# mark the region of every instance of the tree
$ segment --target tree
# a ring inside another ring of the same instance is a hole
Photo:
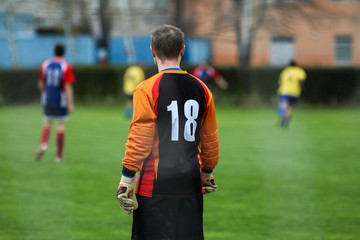
[[[5,8],[6,14],[7,37],[8,41],[11,59],[12,64],[13,68],[17,68],[18,66],[18,58],[16,41],[15,32],[15,4],[12,0],[8,0],[4,3],[6,4]]]
[[[70,0],[62,0],[61,5],[62,3],[62,17],[63,27],[66,39],[70,49],[70,51],[69,51],[72,56],[73,62],[76,63],[78,59],[77,56],[77,50],[73,33],[72,26],[72,12],[69,10],[72,10],[71,5],[70,7],[71,3]]]
[[[108,53],[109,45],[109,39],[111,27],[111,22],[108,16],[110,15],[108,14],[109,8],[109,0],[99,0],[99,11],[98,13],[100,20],[101,35],[99,43],[100,53],[104,56],[98,56],[100,57],[100,61],[105,62],[107,62]]]
[[[205,1],[199,1],[196,7],[192,2],[192,8],[201,10],[195,10],[197,19],[195,24],[197,28],[195,32],[202,36],[231,43],[236,42],[237,48],[237,54],[238,64],[242,66],[246,66],[250,65],[251,58],[252,44],[258,29],[262,26],[265,21],[271,21],[278,23],[272,16],[267,16],[270,4],[272,5],[285,1],[283,0],[226,0],[214,0],[207,2],[205,10],[203,6]],[[283,4],[281,8],[286,9],[292,8],[287,4]],[[235,36],[231,33],[235,33]]]
[[[235,41],[238,48],[237,55],[239,65],[245,66],[249,65],[250,61],[252,43],[253,35],[255,31],[254,17],[258,17],[261,18],[262,13],[258,12],[266,10],[263,8],[255,8],[254,5],[259,0],[230,0],[226,1],[220,0],[214,0],[210,2],[207,2],[206,8],[204,8],[204,1],[199,2],[199,6],[192,5],[192,9],[198,9],[196,13],[196,24],[192,24],[198,28],[194,32],[202,36],[223,41],[234,42],[234,35],[229,33],[235,33]]]
[[[121,18],[121,22],[123,33],[124,42],[125,48],[125,53],[127,61],[127,63],[132,64],[136,63],[136,50],[134,46],[132,32],[132,23],[133,25],[135,19],[133,17],[133,8],[131,4],[132,2],[128,0],[120,0],[118,4],[119,6]]]
[[[175,25],[183,30],[184,30],[183,15],[183,4],[181,0],[175,0]]]
[[[253,5],[252,7],[253,1],[251,0],[234,0],[235,4],[235,27],[237,43],[239,51],[238,52],[238,61],[240,65],[244,66],[248,66],[250,63],[251,50],[253,33],[253,26],[252,22],[253,12]]]
[[[250,66],[251,57],[252,43],[254,39],[255,35],[257,31],[262,25],[266,17],[266,13],[268,9],[268,0],[234,0],[235,8],[235,26],[236,36],[238,48],[238,59],[239,65],[244,66]],[[272,4],[282,2],[285,0],[272,0]],[[289,8],[285,4],[285,10]],[[272,19],[268,19],[266,20],[272,21]]]

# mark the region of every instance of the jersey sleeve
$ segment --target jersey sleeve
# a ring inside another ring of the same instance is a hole
[[[303,80],[304,81],[307,77],[306,73],[302,68],[301,71],[301,80]]]
[[[72,66],[69,64],[67,64],[66,70],[64,74],[64,84],[71,84],[75,82],[75,77]]]
[[[209,98],[202,126],[200,130],[200,134],[201,152],[202,168],[206,170],[213,170],[218,163],[219,157],[219,145],[217,125],[215,111],[214,101],[211,93],[208,89],[209,94]]]
[[[155,125],[156,116],[153,110],[153,105],[152,99],[150,94],[146,92],[143,88],[136,88],[134,92],[133,99],[134,110],[132,122],[130,126],[129,131],[126,147],[125,156],[122,162],[124,167],[123,172],[124,174],[124,169],[131,170],[129,171],[135,172],[139,171],[142,163],[151,153],[153,143],[155,134],[155,130],[156,124]]]
[[[212,80],[213,79],[214,81],[218,81],[219,77],[218,79],[219,75],[218,72],[212,67],[210,66],[207,70],[208,73]]]
[[[190,73],[190,74],[195,76],[198,77],[199,75],[199,71],[197,67],[193,69]]]
[[[41,65],[40,69],[40,73],[38,78],[39,82],[45,82],[45,65],[44,61]]]

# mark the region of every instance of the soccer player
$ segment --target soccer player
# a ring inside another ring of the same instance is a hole
[[[303,84],[306,78],[306,73],[301,67],[297,66],[296,61],[292,60],[289,65],[281,72],[279,82],[279,87],[278,91],[279,99],[278,110],[278,114],[280,121],[280,126],[283,128],[288,128],[294,109],[295,105],[300,97]]]
[[[123,89],[124,93],[128,99],[128,100],[125,111],[125,117],[129,119],[130,118],[132,117],[133,113],[133,100],[132,102],[133,97],[133,93],[137,85],[141,83],[145,78],[145,75],[143,70],[141,66],[137,66],[135,65],[127,68],[124,74],[123,81],[124,82]]]
[[[117,193],[117,199],[122,210],[129,214],[133,213],[132,239],[190,239],[194,240],[203,239],[203,194],[213,192],[217,189],[212,173],[218,162],[219,145],[214,103],[212,94],[202,81],[180,69],[180,62],[185,50],[184,39],[184,34],[179,28],[169,25],[162,25],[151,31],[151,44],[150,48],[154,61],[158,68],[159,73],[144,81],[134,91],[134,115],[130,127],[123,164],[122,175]],[[136,172],[140,172],[138,177],[135,195],[132,183],[136,181]]]
[[[45,123],[42,130],[40,145],[35,157],[38,162],[41,159],[47,148],[53,120],[57,122],[57,136],[56,140],[57,144],[56,159],[55,157],[56,162],[63,162],[63,155],[65,135],[65,122],[68,118],[68,112],[72,112],[74,109],[73,92],[71,84],[74,83],[75,79],[72,67],[65,59],[64,61],[65,47],[61,44],[57,44],[54,49],[54,57],[43,62],[41,66],[39,81],[39,85],[42,95],[42,103]]]
[[[226,80],[211,66],[205,62],[202,62],[200,65],[193,69],[192,74],[203,81],[210,90],[211,88],[211,82],[214,81],[221,89],[225,90],[228,88],[228,84]]]

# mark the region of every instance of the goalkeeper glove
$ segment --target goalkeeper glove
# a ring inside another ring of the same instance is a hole
[[[217,190],[218,188],[214,180],[214,176],[210,173],[202,172],[202,178],[203,194],[206,194],[211,193]]]
[[[135,211],[138,207],[138,203],[136,197],[135,192],[132,186],[132,183],[136,183],[136,180],[137,176],[131,177],[127,177],[123,175],[120,182],[117,192],[117,199],[119,203],[120,208],[127,214],[131,214],[134,209]]]

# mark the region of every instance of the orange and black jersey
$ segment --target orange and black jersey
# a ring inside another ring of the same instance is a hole
[[[176,196],[181,197],[202,194],[201,179],[201,170],[210,171],[217,165],[219,156],[219,146],[214,103],[212,95],[208,88],[198,79],[184,71],[177,69],[166,69],[140,84],[135,90],[133,99],[134,109],[133,121],[130,126],[125,155],[123,162],[123,174],[127,176],[133,176],[136,172],[140,171],[136,190],[137,194],[148,197],[159,196]]]

